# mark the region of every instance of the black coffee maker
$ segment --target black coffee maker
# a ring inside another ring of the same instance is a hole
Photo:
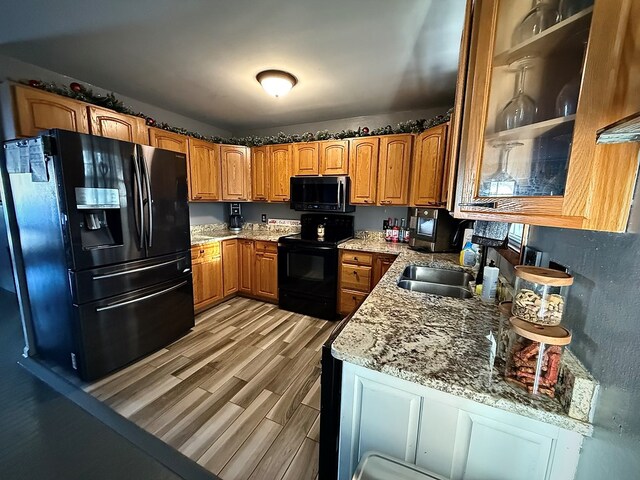
[[[244,219],[241,215],[241,208],[240,203],[230,203],[230,213],[228,225],[229,225],[229,230],[234,233],[238,233],[241,231],[244,224]]]

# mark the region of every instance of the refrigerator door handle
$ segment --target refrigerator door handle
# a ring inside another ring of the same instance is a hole
[[[144,238],[144,218],[143,197],[140,167],[137,152],[132,156],[134,168],[134,175],[137,188],[138,198],[139,220],[140,224],[139,233],[139,245],[141,250],[143,248]]]
[[[147,196],[148,218],[147,247],[151,248],[153,244],[153,219],[152,204],[153,200],[152,195],[150,178],[145,158],[141,154],[140,161],[142,166],[142,170],[146,189]]]
[[[150,299],[164,294],[177,289],[187,284],[189,281],[185,281],[173,286],[157,292],[137,298],[114,304],[109,305],[102,307],[96,308],[96,312],[100,312],[121,307],[131,304]]]
[[[171,264],[177,263],[184,260],[186,257],[180,257],[180,258],[173,260],[160,263],[153,265],[137,268],[135,269],[118,272],[107,274],[93,276],[92,279],[93,281],[100,280],[130,274],[153,269],[157,268]]]

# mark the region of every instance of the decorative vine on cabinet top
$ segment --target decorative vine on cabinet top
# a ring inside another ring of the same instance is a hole
[[[640,2],[624,0],[596,0],[594,5],[558,23],[537,35],[515,46],[511,44],[511,33],[529,7],[526,2],[508,2],[497,0],[477,2],[464,36],[471,37],[469,49],[464,42],[461,48],[469,63],[463,102],[458,90],[454,118],[463,111],[461,135],[457,158],[459,171],[455,207],[455,217],[606,231],[622,231],[626,230],[638,169],[639,143],[600,145],[595,142],[597,131],[640,110],[640,47],[636,33],[640,28]],[[498,114],[513,94],[515,76],[506,65],[514,52],[522,54],[536,50],[537,56],[527,70],[525,92],[538,106],[533,123],[506,131]],[[574,78],[582,81],[576,107],[557,112],[556,99],[562,97],[563,88]]]
[[[90,131],[91,134],[134,143],[145,145],[149,144],[149,139],[147,133],[147,127],[143,118],[117,113],[112,110],[95,106],[88,106]]]
[[[189,138],[189,144],[188,167],[187,171],[189,179],[189,197],[191,201],[217,201],[221,200],[221,183],[220,146],[212,143],[192,138]]]
[[[220,145],[220,154],[222,174],[222,200],[236,200],[247,201],[251,199],[251,177],[250,173],[251,165],[250,152],[248,147],[231,145]]]
[[[84,133],[89,133],[87,105],[82,102],[22,85],[13,85],[16,126],[16,137],[29,137],[37,135],[42,130],[57,128]]]

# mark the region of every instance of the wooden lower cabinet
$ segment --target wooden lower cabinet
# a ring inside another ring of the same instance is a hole
[[[220,243],[215,243],[202,246],[192,247],[191,251],[192,259],[192,272],[193,284],[194,306],[195,310],[199,311],[220,301],[223,297],[223,282],[222,259],[220,248]]]
[[[277,246],[272,242],[256,242],[256,256],[254,272],[255,296],[269,300],[278,301],[278,259]],[[276,251],[273,251],[274,246]]]
[[[363,302],[389,268],[395,259],[396,255],[347,250],[341,250],[339,260],[339,297],[338,306],[339,314],[346,316],[356,310]]]
[[[226,240],[222,242],[223,277],[223,293],[224,297],[228,297],[237,293],[239,289],[239,271],[238,267],[239,263],[238,240],[233,239],[231,240]]]
[[[463,398],[345,362],[343,366],[340,433],[339,472],[338,479],[343,480],[351,479],[357,465],[364,453],[373,450],[398,458],[450,479],[533,480],[572,480],[575,476],[583,437],[577,433]]]
[[[238,288],[238,293],[251,296],[254,292],[253,283],[253,267],[255,259],[255,248],[254,241],[241,239],[238,242],[239,257],[238,270],[239,283]]]

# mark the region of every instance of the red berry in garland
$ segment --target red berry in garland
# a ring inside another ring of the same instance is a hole
[[[147,117],[146,120],[146,124],[149,126],[154,126],[156,122],[153,118],[149,117]]]
[[[361,131],[362,131],[363,134],[368,134],[369,132],[369,128],[367,127],[363,127]]]
[[[70,82],[70,89],[75,92],[78,93],[84,90],[83,86],[80,84],[76,82],[72,82],[71,84]]]

